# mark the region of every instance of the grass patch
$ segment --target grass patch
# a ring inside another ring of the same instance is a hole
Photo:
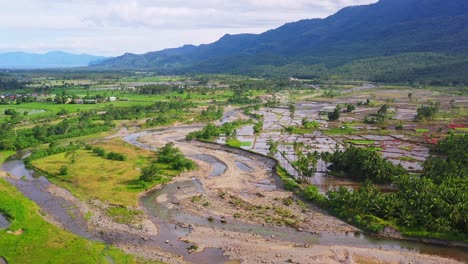
[[[113,219],[116,222],[124,224],[134,224],[139,222],[143,213],[139,210],[129,209],[125,207],[111,207],[106,210],[107,215]]]
[[[93,215],[94,214],[90,211],[88,212],[84,215],[85,220],[90,221],[88,220],[92,220],[91,219]]]
[[[21,235],[8,234],[6,230],[0,232],[0,256],[2,256],[10,263],[61,263],[72,260],[73,263],[110,263],[109,256],[114,260],[114,263],[124,263],[126,264],[137,263],[137,261],[133,256],[127,255],[118,249],[110,248],[104,244],[90,241],[62,230],[56,227],[43,219],[38,213],[40,209],[37,205],[25,197],[6,181],[0,178],[0,210],[5,212],[12,221],[9,229],[12,231],[24,230]]]
[[[280,177],[284,184],[285,189],[290,191],[294,191],[300,190],[300,186],[294,178],[284,169],[280,166],[276,166],[276,172],[279,177]]]
[[[244,147],[249,147],[253,144],[250,142],[242,142],[237,139],[233,138],[231,138],[226,141],[226,145],[237,148]]]
[[[394,133],[394,131],[385,129],[381,129],[380,131],[379,129],[379,134],[382,135],[388,135]]]
[[[11,156],[15,154],[17,152],[10,150],[3,150],[5,151],[0,151],[0,165],[4,163],[6,160],[7,159]]]
[[[241,142],[241,147],[248,147],[252,146],[252,143],[250,142]]]
[[[398,159],[402,161],[413,162],[418,162],[418,160],[412,157],[402,156],[398,158]]]
[[[467,242],[468,240],[468,235],[461,233],[444,233],[430,232],[422,230],[416,229],[411,229],[403,227],[399,228],[399,229],[403,235],[412,237],[429,238],[433,238],[445,240],[460,241]]]
[[[418,133],[425,133],[429,132],[429,129],[421,128],[414,130]]]

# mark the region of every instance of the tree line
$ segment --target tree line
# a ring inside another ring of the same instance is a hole
[[[364,161],[363,156],[358,154],[350,156],[339,154],[333,160],[333,166],[363,173],[364,182],[360,188],[353,190],[344,187],[327,192],[328,201],[327,205],[340,216],[374,231],[381,231],[386,225],[394,225],[400,228],[408,234],[463,240],[467,240],[468,236],[468,165],[467,161],[468,135],[458,136],[452,135],[444,140],[439,142],[423,166],[423,171],[421,175],[410,175],[398,169],[387,170],[388,165],[375,161],[379,159],[365,155],[373,161]],[[372,184],[371,180],[390,179],[397,188],[395,192],[385,193]],[[373,168],[368,174],[351,162]],[[372,153],[365,150],[363,153]]]
[[[61,139],[78,137],[110,130],[114,127],[112,123],[97,124],[93,122],[93,113],[89,112],[84,112],[79,117],[67,118],[56,124],[37,125],[31,128],[17,129],[14,123],[7,122],[0,125],[0,150],[19,150],[37,146],[44,143],[51,143]]]

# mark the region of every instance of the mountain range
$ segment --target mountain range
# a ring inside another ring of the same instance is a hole
[[[28,69],[51,68],[62,68],[77,67],[88,66],[91,64],[100,62],[109,58],[84,54],[73,54],[57,51],[53,51],[43,54],[38,54],[19,52],[9,52],[0,54],[0,68],[13,69]]]
[[[129,53],[97,63],[93,68],[110,69],[139,69],[154,70],[164,73],[231,73],[265,75],[278,75],[314,77],[343,77],[386,81],[425,78],[457,78],[461,80],[468,80],[468,33],[468,0],[381,0],[375,4],[348,7],[324,19],[309,19],[286,24],[278,28],[259,34],[226,35],[214,43],[197,46],[190,45],[138,55]]]

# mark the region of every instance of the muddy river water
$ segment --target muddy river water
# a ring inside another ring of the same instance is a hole
[[[191,225],[199,225],[238,232],[258,234],[267,237],[273,236],[282,240],[300,244],[337,245],[367,248],[378,248],[408,252],[415,252],[454,258],[468,263],[468,254],[466,248],[456,247],[447,247],[425,243],[375,237],[356,233],[330,233],[311,234],[307,232],[300,232],[293,228],[264,226],[257,224],[249,224],[232,218],[223,223],[219,221],[209,221],[208,219],[186,213],[174,206],[175,194],[183,189],[195,189],[200,193],[204,193],[204,187],[196,178],[186,181],[172,183],[165,185],[160,189],[151,191],[141,197],[140,204],[146,211],[150,218],[158,227],[158,235],[142,241],[140,237],[128,237],[124,235],[115,234],[111,236],[98,235],[88,229],[85,219],[73,205],[65,200],[54,196],[47,190],[51,184],[47,179],[27,170],[21,160],[7,161],[1,169],[13,176],[6,179],[15,186],[26,196],[37,203],[45,213],[67,230],[86,238],[111,243],[116,241],[133,240],[146,246],[156,246],[175,255],[181,256],[186,260],[193,263],[223,263],[230,260],[223,255],[222,249],[207,248],[202,252],[190,254],[187,250],[192,244],[181,241],[180,237],[185,237],[191,230]],[[192,156],[191,158],[214,164],[214,168],[209,177],[215,177],[221,175],[225,170],[225,165],[215,157],[207,155]],[[133,134],[124,138],[126,141],[143,148],[150,147],[136,140],[141,136],[152,132],[148,131]],[[246,171],[252,169],[240,161],[238,167]],[[0,215],[0,229],[9,223]],[[164,202],[155,202],[159,196],[165,196]],[[265,164],[258,164],[258,166],[265,166]]]

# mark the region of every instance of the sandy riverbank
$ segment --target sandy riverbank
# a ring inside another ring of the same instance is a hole
[[[291,217],[295,223],[291,225],[300,231],[313,233],[330,232],[353,232],[357,229],[311,206],[306,207],[296,202],[293,194],[284,190],[262,186],[272,186],[271,167],[267,159],[263,159],[258,156],[242,157],[210,145],[197,142],[187,142],[182,139],[189,131],[178,128],[145,135],[139,140],[152,147],[160,147],[169,142],[174,142],[187,156],[208,155],[214,157],[226,165],[226,170],[219,176],[207,176],[214,169],[212,165],[206,162],[196,160],[199,170],[183,174],[173,180],[177,182],[195,178],[200,181],[203,187],[202,193],[194,189],[182,190],[171,197],[171,203],[174,209],[200,217],[211,217],[217,220],[225,220],[234,219],[248,223],[274,226],[292,222],[283,221]],[[293,263],[459,263],[454,260],[415,253],[346,246],[300,245],[275,238],[266,238],[258,235],[212,227],[194,225],[193,231],[184,238],[202,247],[220,247],[230,259],[237,260],[243,263],[283,263],[289,261]],[[252,170],[247,172],[236,165],[240,160]],[[155,201],[161,203],[167,202],[168,197],[163,196]],[[294,200],[291,204],[284,203],[287,198]],[[281,212],[288,211],[288,217],[283,217]],[[274,219],[270,223],[265,219]]]

